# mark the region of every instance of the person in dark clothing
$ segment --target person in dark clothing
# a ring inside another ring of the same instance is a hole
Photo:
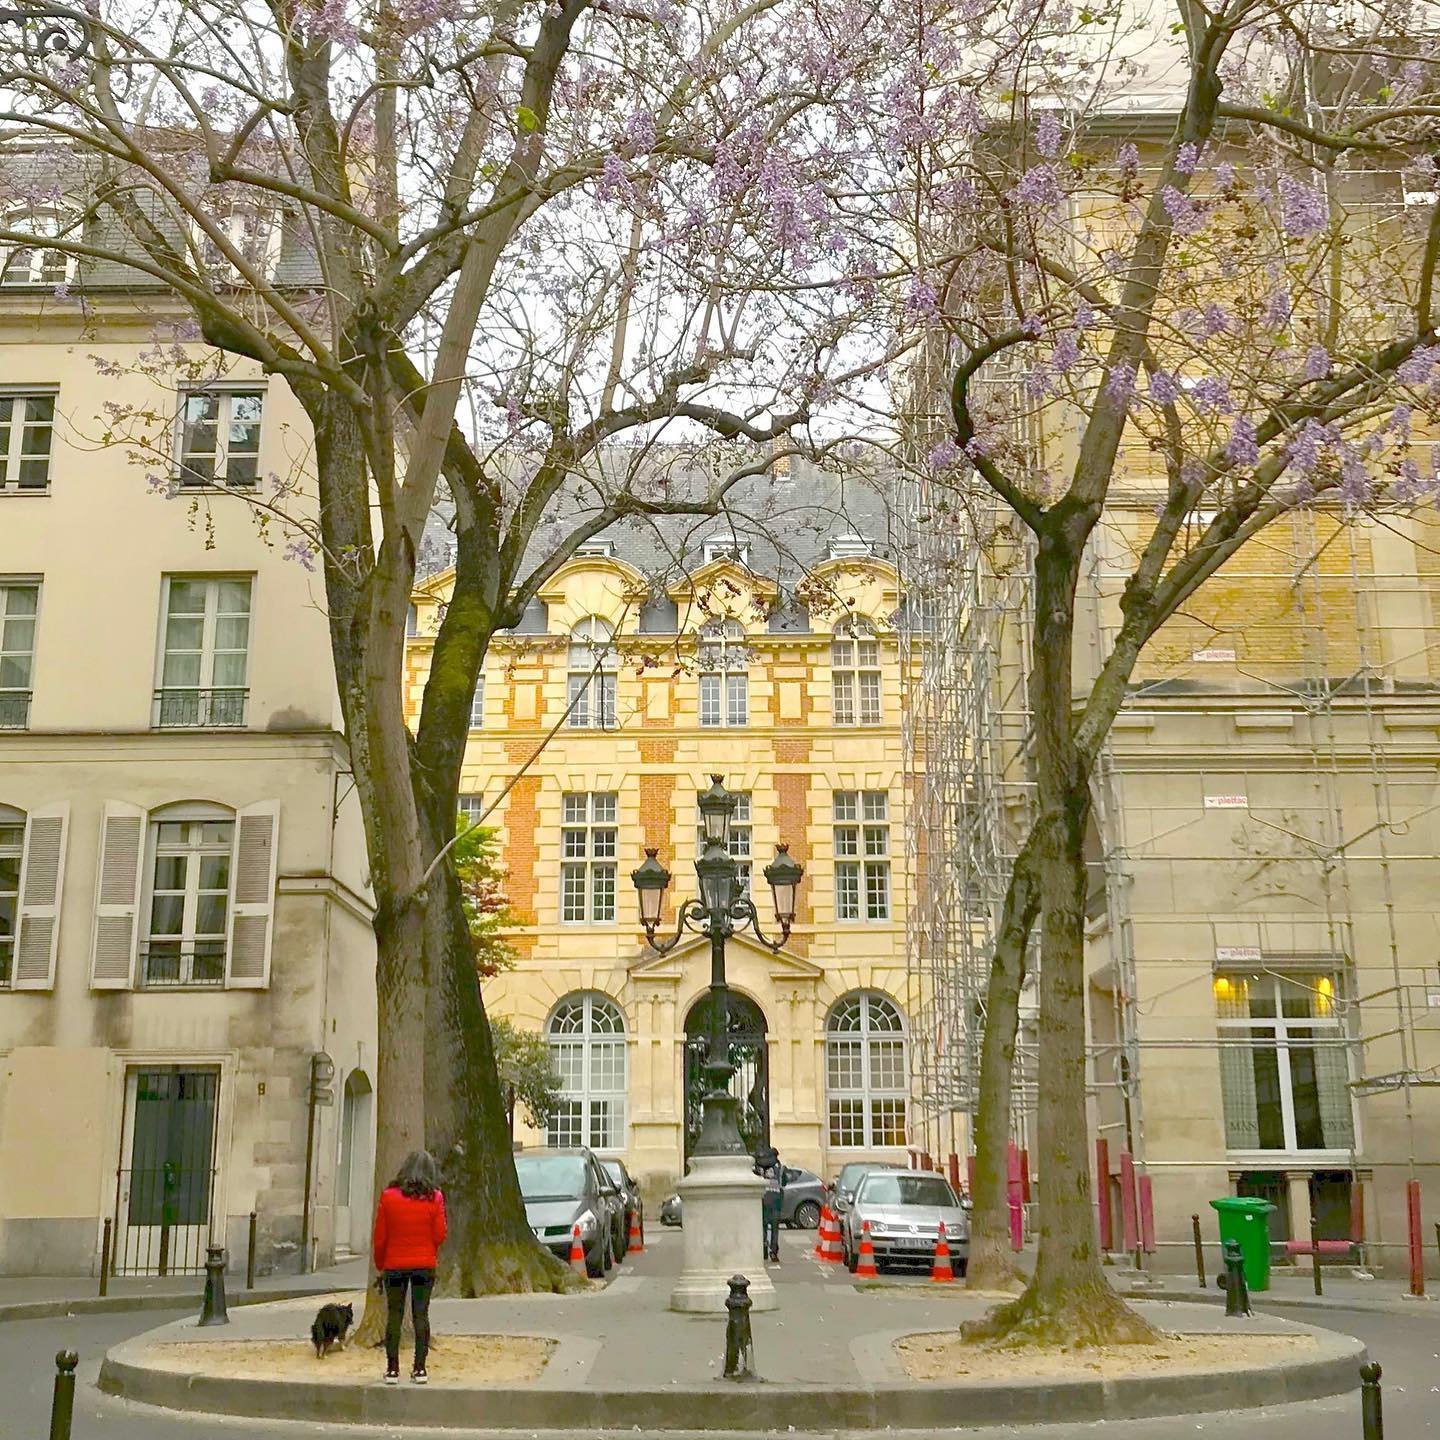
[[[385,1342],[387,1365],[384,1381],[388,1385],[399,1384],[399,1351],[407,1290],[410,1296],[415,1346],[411,1377],[413,1384],[427,1384],[426,1365],[430,1341],[429,1302],[435,1281],[439,1247],[445,1239],[447,1228],[443,1194],[439,1188],[437,1163],[427,1151],[416,1151],[407,1157],[393,1183],[382,1192],[374,1227],[372,1255],[388,1300]]]
[[[762,1247],[767,1261],[780,1264],[779,1245],[780,1220],[783,1204],[783,1191],[785,1180],[785,1170],[774,1147],[769,1145],[755,1155],[755,1173],[766,1180],[766,1189],[762,1197]]]

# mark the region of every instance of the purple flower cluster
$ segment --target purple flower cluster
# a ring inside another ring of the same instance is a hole
[[[1064,197],[1055,165],[1047,163],[1030,168],[1022,175],[1010,192],[1011,198],[1017,203],[1047,210],[1056,210],[1063,202]]]
[[[1128,404],[1134,392],[1136,373],[1134,366],[1126,363],[1115,365],[1108,373],[1105,384],[1105,391],[1112,398],[1123,404]]]
[[[1155,371],[1149,378],[1148,392],[1151,399],[1160,406],[1169,406],[1176,403],[1181,393],[1177,379],[1168,371]]]
[[[1260,450],[1254,425],[1248,417],[1242,414],[1236,416],[1232,423],[1231,433],[1224,449],[1225,457],[1236,465],[1252,466],[1258,464],[1260,457]]]
[[[926,457],[926,463],[929,469],[936,472],[944,470],[955,464],[961,457],[963,452],[953,438],[947,436],[932,447]]]
[[[1329,226],[1329,207],[1325,196],[1308,185],[1289,176],[1282,176],[1278,182],[1282,225],[1285,233],[1293,238],[1306,239],[1321,233]]]
[[[1053,159],[1059,154],[1061,143],[1061,129],[1058,116],[1053,110],[1047,110],[1041,114],[1035,128],[1035,145],[1039,154],[1049,159]]]
[[[1198,413],[1228,413],[1232,408],[1229,388],[1226,382],[1216,376],[1203,376],[1195,381],[1190,388],[1190,399]]]
[[[1306,349],[1303,366],[1303,378],[1308,381],[1325,379],[1330,375],[1332,368],[1332,360],[1327,348],[1318,344],[1312,344]]]
[[[1162,202],[1176,234],[1182,236],[1194,235],[1203,229],[1205,221],[1204,213],[1194,200],[1173,186],[1165,186],[1161,193]]]

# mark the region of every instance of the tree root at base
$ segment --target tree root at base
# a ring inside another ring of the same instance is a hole
[[[981,1320],[965,1322],[960,1328],[964,1340],[1007,1348],[1050,1346],[1074,1349],[1114,1345],[1151,1343],[1159,1339],[1161,1334],[1102,1281],[1045,1294],[1033,1283],[1018,1299],[1002,1304]]]

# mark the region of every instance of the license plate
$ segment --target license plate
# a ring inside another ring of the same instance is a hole
[[[898,1237],[896,1243],[899,1248],[910,1250],[929,1250],[934,1248],[934,1241],[921,1236]]]

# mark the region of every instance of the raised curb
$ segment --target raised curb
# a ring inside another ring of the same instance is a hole
[[[1315,1336],[1318,1351],[1294,1363],[1231,1372],[1087,1379],[1040,1379],[990,1384],[884,1383],[867,1364],[869,1382],[853,1386],[713,1383],[632,1389],[517,1387],[493,1389],[434,1386],[418,1389],[281,1380],[231,1379],[155,1369],[143,1363],[144,1344],[136,1340],[111,1349],[100,1370],[99,1388],[108,1394],[166,1409],[249,1417],[405,1427],[472,1428],[489,1430],[802,1432],[857,1430],[957,1431],[1004,1423],[1010,1425],[1147,1418],[1270,1406],[1335,1396],[1356,1389],[1366,1347],[1352,1338],[1307,1326],[1298,1328]]]
[[[1315,1315],[1339,1311],[1395,1315],[1408,1315],[1413,1313],[1406,1295],[1393,1295],[1387,1299],[1352,1298],[1345,1296],[1290,1295],[1273,1291],[1251,1293],[1252,1304],[1263,1311],[1271,1308],[1307,1311]],[[1129,1294],[1120,1291],[1125,1299],[1153,1299],[1183,1303],[1223,1305],[1225,1297],[1222,1291],[1195,1289],[1159,1293]]]
[[[202,1297],[198,1288],[194,1293],[124,1295],[15,1302],[0,1305],[0,1322],[39,1320],[84,1315],[194,1309],[198,1314]],[[298,1299],[335,1293],[347,1287],[331,1285],[323,1288],[311,1287],[230,1292],[227,1304],[234,1306]]]

